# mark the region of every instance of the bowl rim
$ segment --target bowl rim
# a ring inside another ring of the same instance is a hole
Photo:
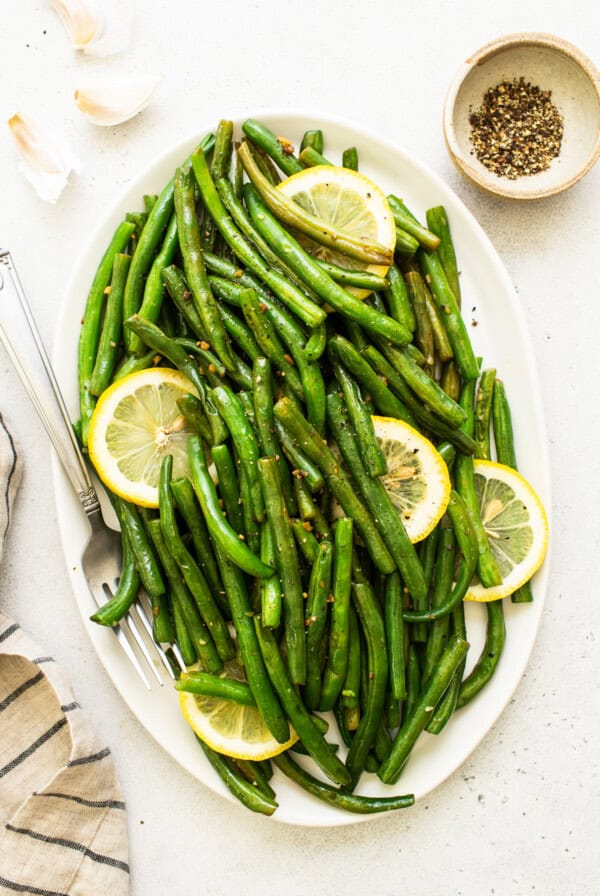
[[[539,46],[559,52],[571,59],[588,76],[600,106],[600,73],[590,59],[577,47],[564,39],[548,33],[538,32],[519,32],[503,36],[485,44],[471,55],[459,68],[447,92],[443,112],[443,132],[447,151],[458,170],[475,186],[489,195],[515,200],[536,200],[559,194],[576,183],[591,170],[600,157],[600,127],[594,145],[586,161],[574,175],[559,183],[536,191],[518,189],[518,181],[508,181],[512,186],[507,186],[499,182],[497,186],[481,176],[478,170],[471,165],[462,152],[457,139],[453,123],[454,110],[458,94],[466,78],[473,68],[480,65],[502,52],[520,46]]]

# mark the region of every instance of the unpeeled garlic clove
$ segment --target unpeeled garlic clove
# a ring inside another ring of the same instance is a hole
[[[68,34],[72,47],[89,55],[106,56],[121,52],[128,46],[133,14],[132,2],[124,4],[119,0],[104,0],[102,17],[89,0],[50,0],[52,6],[59,16]]]
[[[29,117],[16,114],[8,120],[8,125],[17,147],[21,159],[19,169],[31,184],[42,199],[52,203],[56,202],[68,182],[70,171],[79,172],[80,164],[70,149],[55,135],[44,131]]]
[[[74,98],[79,109],[93,124],[101,126],[114,126],[129,120],[145,108],[151,101],[159,82],[155,79],[137,79],[133,78],[125,81],[109,81],[80,87],[75,90]]]

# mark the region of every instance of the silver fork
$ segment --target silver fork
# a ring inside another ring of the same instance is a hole
[[[9,251],[0,249],[0,338],[42,422],[86,514],[91,527],[91,534],[82,554],[82,567],[94,600],[99,607],[110,599],[118,585],[121,569],[121,543],[119,533],[107,526],[103,518],[100,503],[84,459],[78,445],[60,389],[43,344]],[[185,669],[177,645],[160,646],[152,639],[152,609],[147,595],[140,591],[139,599],[118,625],[112,628],[120,645],[147,688],[151,689],[149,671],[160,686],[164,684],[161,665],[173,679],[177,668]]]

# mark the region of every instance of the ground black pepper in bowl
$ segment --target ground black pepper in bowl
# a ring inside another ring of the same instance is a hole
[[[483,165],[498,176],[511,180],[524,176],[534,175],[548,169],[552,161],[559,155],[563,136],[563,118],[551,99],[551,91],[545,91],[522,78],[504,81],[486,92],[481,105],[476,111],[471,111],[469,122],[471,126],[470,141],[473,147],[472,151]]]

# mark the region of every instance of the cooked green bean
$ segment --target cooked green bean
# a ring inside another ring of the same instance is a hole
[[[290,515],[295,515],[297,509],[295,503],[292,492],[292,480],[289,468],[281,454],[281,446],[277,437],[273,412],[273,396],[271,364],[267,358],[259,356],[254,360],[253,369],[253,393],[252,393],[258,438],[262,455],[274,455],[278,460],[281,482],[287,509]]]
[[[300,378],[291,358],[286,352],[271,322],[265,313],[255,291],[250,289],[242,291],[240,298],[242,310],[247,323],[264,354],[287,380],[291,388],[300,399],[304,400],[304,392]]]
[[[490,429],[491,412],[496,374],[495,368],[482,371],[477,391],[475,411],[475,425],[476,457],[491,460]]]
[[[490,680],[496,669],[504,647],[506,636],[503,605],[501,600],[487,602],[486,607],[488,616],[486,638],[485,644],[481,654],[473,670],[462,683],[458,697],[457,707],[459,708],[467,704],[484,686]]]
[[[218,597],[224,593],[215,557],[213,552],[207,527],[199,510],[191,483],[186,477],[171,481],[171,488],[179,511],[189,530],[200,566],[217,600],[224,610],[223,604]],[[216,451],[225,446],[219,446],[214,449]]]
[[[393,264],[388,271],[386,277],[388,281],[389,285],[384,294],[389,311],[390,316],[396,320],[408,330],[412,333],[415,329],[415,317],[411,305],[405,280],[397,266]]]
[[[395,701],[406,699],[405,654],[405,641],[404,622],[402,613],[403,605],[403,591],[400,575],[396,572],[386,578],[385,591],[385,627],[386,639],[389,662],[389,677],[391,693]]]
[[[469,648],[468,642],[457,638],[447,646],[430,677],[425,683],[418,699],[405,719],[394,740],[391,754],[378,770],[378,775],[384,783],[391,783],[402,770],[419,735],[427,725],[432,713],[449,685],[457,668],[465,657]]]
[[[333,548],[330,542],[324,541],[319,544],[317,556],[311,572],[306,609],[306,621],[307,627],[306,646],[307,664],[306,683],[303,694],[305,704],[308,709],[315,710],[319,708],[321,693],[321,669],[320,656],[327,623],[327,610],[330,593],[331,579],[331,572],[333,557]]]
[[[218,753],[213,750],[199,738],[197,739],[208,760],[231,793],[245,806],[252,811],[269,816],[276,810],[278,804],[271,798],[266,796],[245,779],[241,774],[234,771],[232,765]]]
[[[253,119],[247,119],[242,126],[243,133],[255,144],[266,152],[275,162],[287,176],[297,173],[303,169],[294,155],[293,148],[289,141],[281,137],[277,138],[266,126]]]
[[[125,531],[135,558],[142,584],[151,598],[157,598],[165,593],[165,583],[155,554],[148,540],[136,506],[115,495],[113,501],[121,526]]]
[[[437,249],[438,255],[446,276],[448,283],[454,294],[459,308],[461,301],[461,294],[457,261],[446,212],[443,206],[439,206],[427,210],[426,216],[428,228],[440,239],[440,244]]]
[[[184,672],[175,684],[175,689],[179,691],[232,702],[249,707],[256,707],[256,702],[249,685],[243,682],[224,678],[208,673],[196,671],[197,672]]]
[[[327,660],[323,676],[319,709],[324,712],[332,709],[341,692],[346,675],[349,647],[349,620],[353,539],[353,523],[350,518],[345,517],[337,521],[334,527],[334,544],[332,585],[331,589],[333,598]]]
[[[298,157],[301,164],[304,168],[314,167],[319,165],[330,166],[333,164],[312,146],[308,146],[301,150]]]
[[[78,347],[78,375],[82,438],[83,446],[87,445],[89,425],[95,406],[95,400],[90,390],[90,382],[94,369],[100,336],[100,326],[106,290],[110,283],[115,256],[124,253],[134,228],[134,224],[124,221],[119,224],[101,260],[93,279],[87,299]]]
[[[309,528],[305,528],[305,525],[299,519],[290,519],[290,524],[297,544],[305,560],[312,565],[315,561],[318,551],[318,541],[310,530],[310,524],[306,524]]]
[[[342,165],[343,167],[351,170],[358,171],[359,165],[358,151],[356,147],[349,147],[343,151],[342,158]]]
[[[164,268],[171,264],[179,245],[179,241],[176,216],[172,215],[165,234],[161,248],[154,260],[144,286],[142,302],[138,312],[141,317],[156,323],[159,317],[163,300],[163,285],[162,272]],[[132,334],[128,351],[138,354],[142,354],[144,349],[143,343],[136,335]]]
[[[424,286],[423,293],[425,301],[426,311],[430,319],[436,351],[438,357],[442,363],[448,361],[454,357],[453,350],[444,325],[442,314],[426,286]]]
[[[436,250],[440,244],[440,240],[438,236],[420,224],[414,216],[409,211],[404,203],[399,198],[389,194],[388,199],[397,227],[413,236],[423,247],[429,250]]]
[[[360,454],[368,475],[374,478],[382,476],[387,472],[387,462],[376,438],[372,418],[362,397],[357,384],[341,364],[334,363],[334,370],[336,378],[343,392],[345,407],[357,437]]]
[[[306,749],[325,775],[338,785],[345,786],[350,783],[349,773],[338,757],[329,750],[327,742],[315,726],[314,720],[304,705],[293,684],[278,647],[277,642],[272,632],[262,626],[260,617],[254,616],[254,623],[260,647],[270,679],[281,701],[287,715],[292,725]]]
[[[249,574],[260,578],[272,576],[273,569],[265,564],[241,541],[230,523],[226,520],[220,507],[217,492],[209,473],[202,442],[197,435],[189,438],[188,447],[193,486],[207,524],[209,532],[214,542],[231,562]]]
[[[432,591],[431,604],[433,608],[440,606],[451,588],[454,573],[455,561],[454,551],[455,547],[455,541],[453,529],[441,527],[437,548],[434,583]],[[425,650],[423,666],[423,678],[427,679],[438,660],[448,640],[450,629],[450,616],[444,616],[431,624]]]
[[[216,180],[226,176],[230,168],[233,148],[233,122],[221,119],[217,128],[214,151],[211,166],[211,176]],[[208,215],[202,220],[201,239],[202,251],[213,251],[214,249],[217,232],[214,222]]]
[[[324,479],[319,467],[310,460],[298,447],[287,431],[277,419],[275,422],[275,431],[283,452],[288,460],[292,467],[292,475],[295,477],[302,477],[306,482],[311,492],[315,493],[321,490],[324,483]]]
[[[405,808],[409,807],[414,804],[414,796],[408,795],[389,797],[366,797],[353,794],[337,789],[318,780],[309,774],[303,769],[285,752],[272,759],[274,763],[280,771],[312,795],[338,808],[358,814],[369,814]]]
[[[324,141],[322,129],[313,129],[311,130],[307,130],[304,134],[300,146],[301,151],[308,146],[312,147],[314,149],[319,153],[323,153]]]
[[[260,580],[260,602],[263,625],[269,628],[276,628],[280,625],[282,612],[282,597],[280,580],[278,574],[274,574],[269,578]],[[271,525],[266,519],[261,525],[260,540],[260,553],[262,561],[275,568],[276,564],[276,550]]]
[[[122,332],[122,306],[124,289],[132,256],[120,253],[114,257],[110,286],[105,291],[109,291],[106,302],[106,307],[94,366],[89,385],[89,390],[91,394],[97,397],[107,388],[111,381],[113,372],[120,348]]]
[[[263,492],[267,518],[270,523],[275,549],[276,566],[281,584],[281,592],[284,610],[283,615],[285,639],[289,671],[293,684],[303,684],[306,680],[306,647],[304,631],[305,626],[302,587],[298,557],[280,482],[278,462],[274,456],[260,458],[258,462],[258,471]]]
[[[191,290],[190,290],[183,274],[174,264],[162,269],[161,274],[164,283],[173,302],[183,316],[191,330],[198,339],[205,339],[209,335],[194,303]]]
[[[104,604],[90,617],[91,621],[107,626],[115,626],[127,612],[136,599],[140,588],[141,582],[134,556],[127,534],[122,530],[121,538],[123,554],[121,572],[117,588],[112,598]]]

